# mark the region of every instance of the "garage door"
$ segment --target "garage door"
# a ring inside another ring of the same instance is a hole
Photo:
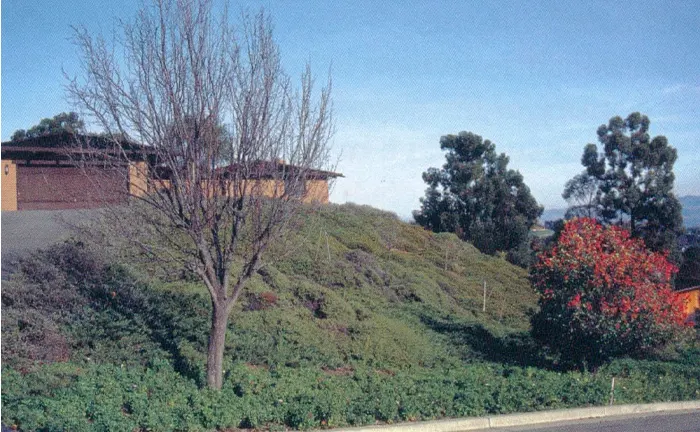
[[[86,169],[68,166],[33,166],[17,165],[17,202],[18,210],[41,210],[87,208],[92,208],[122,201],[127,190],[127,178],[123,171],[115,169],[90,168]]]

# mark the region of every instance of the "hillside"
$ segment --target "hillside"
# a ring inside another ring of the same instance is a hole
[[[228,340],[230,347],[227,357],[232,360],[267,366],[309,364],[325,367],[341,367],[358,361],[395,368],[494,356],[493,350],[484,351],[482,336],[496,338],[527,329],[526,311],[535,306],[535,296],[528,283],[526,272],[502,259],[483,255],[470,245],[449,234],[434,234],[398,220],[395,215],[367,207],[331,205],[306,214],[295,231],[268,256],[268,264],[249,283],[246,291],[232,315]],[[166,306],[175,319],[170,324],[184,327],[174,332],[177,351],[159,353],[168,357],[176,356],[198,375],[202,373],[208,326],[208,302],[205,289],[195,280],[170,276],[180,271],[153,277],[137,276],[158,272],[146,266],[127,261],[109,271],[119,271],[121,278],[110,290],[115,297],[108,305],[111,315],[129,307],[129,317],[118,325],[137,326],[140,333],[167,330],[128,321],[148,320],[138,316],[154,305]],[[89,332],[68,343],[80,345],[78,352],[85,351],[81,337],[93,345],[99,340],[100,350],[89,355],[111,359],[117,349],[120,362],[142,357],[144,363],[151,354],[145,351],[131,352],[119,340],[134,335],[121,335],[111,322],[94,335],[94,322],[87,329],[78,321],[70,323],[71,332]],[[25,276],[34,274],[30,266],[41,260],[43,265],[60,257],[72,256],[68,264],[87,261],[92,267],[114,261],[114,257],[102,256],[103,263],[95,259],[95,251],[65,245],[25,263]],[[75,271],[60,260],[49,272],[63,282],[66,272]],[[3,291],[3,305],[16,294],[11,288]],[[453,343],[455,338],[471,340],[472,344],[456,347]],[[487,309],[482,313],[484,280],[487,287]],[[96,320],[104,319],[94,310]],[[64,289],[75,290],[69,283]],[[73,292],[70,297],[85,295]]]
[[[437,235],[398,220],[395,215],[366,207],[346,205],[324,207],[317,213],[308,216],[298,231],[287,242],[292,248],[275,251],[278,258],[253,281],[242,309],[254,309],[268,291],[279,296],[274,307],[253,314],[241,313],[234,318],[234,332],[264,328],[271,332],[279,331],[268,326],[282,310],[287,328],[305,328],[313,337],[299,335],[299,342],[318,341],[317,349],[344,363],[350,360],[368,361],[391,365],[426,364],[456,357],[463,359],[488,355],[477,346],[454,348],[455,329],[459,327],[467,334],[471,328],[477,334],[484,332],[499,336],[528,329],[527,310],[535,306],[535,296],[529,285],[526,272],[502,259],[487,256],[450,234]],[[487,311],[482,313],[484,280],[487,286]]]
[[[595,374],[555,371],[527,337],[527,312],[537,304],[525,271],[500,258],[485,256],[453,235],[432,233],[398,220],[395,215],[367,207],[331,205],[307,212],[296,228],[267,258],[269,264],[254,277],[231,317],[225,357],[224,390],[215,393],[203,388],[210,306],[203,286],[175,268],[163,271],[136,260],[124,249],[117,256],[85,239],[57,246],[23,261],[14,277],[2,285],[2,421],[23,430],[231,430],[235,428],[275,430],[366,424],[603,404],[609,396],[610,376],[615,375],[623,383],[615,401],[630,402],[700,398],[696,356],[674,365],[623,361]],[[487,286],[487,312],[482,312],[484,279]]]

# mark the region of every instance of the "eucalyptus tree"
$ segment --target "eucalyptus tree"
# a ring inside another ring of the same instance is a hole
[[[652,138],[649,133],[650,119],[636,111],[624,119],[618,116],[611,118],[608,123],[600,126],[597,133],[601,149],[595,144],[586,145],[581,161],[586,170],[578,181],[595,186],[595,198],[591,205],[595,210],[595,214],[602,222],[628,224],[633,236],[643,238],[647,246],[656,251],[676,249],[677,237],[683,230],[681,205],[673,191],[675,177],[673,167],[677,157],[676,149],[669,144],[667,138],[661,135]]]
[[[429,168],[422,176],[428,187],[425,197],[421,198],[421,208],[413,213],[417,223],[436,232],[454,232],[462,239],[470,241],[483,252],[491,254],[502,251],[515,254],[527,244],[529,230],[544,210],[533,197],[519,172],[508,168],[509,157],[502,153],[497,155],[494,143],[470,132],[461,132],[456,135],[441,136],[440,146],[446,153],[446,162],[441,169]]]

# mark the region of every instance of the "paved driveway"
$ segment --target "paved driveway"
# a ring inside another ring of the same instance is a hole
[[[32,251],[43,248],[67,238],[72,234],[72,227],[88,216],[92,210],[38,210],[34,211],[22,211],[2,212],[0,239],[2,254],[2,278],[5,279],[14,269],[18,258]]]

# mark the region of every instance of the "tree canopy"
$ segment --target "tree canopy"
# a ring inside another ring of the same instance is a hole
[[[446,162],[441,169],[430,168],[422,174],[424,181],[429,185],[425,197],[421,198],[421,208],[413,213],[417,223],[436,232],[454,232],[462,239],[470,241],[483,252],[491,254],[501,251],[515,253],[527,243],[529,230],[543,211],[530,192],[519,172],[508,168],[509,158],[504,154],[497,154],[494,143],[470,132],[462,132],[456,135],[441,136],[440,147],[446,152]]]
[[[681,211],[681,204],[673,192],[674,179],[673,166],[677,157],[676,151],[664,136],[651,137],[649,133],[650,119],[636,111],[624,119],[618,116],[611,118],[608,123],[600,126],[597,133],[601,151],[596,144],[588,144],[583,151],[582,163],[587,170],[568,183],[564,194],[566,198],[572,184],[574,191],[584,191],[583,195],[588,202],[582,207],[580,203],[570,208],[570,212],[595,216],[604,223],[628,223],[633,236],[643,238],[647,246],[655,251],[674,250],[678,235],[683,231]],[[570,197],[579,198],[575,192]],[[583,213],[577,210],[585,209]]]
[[[676,288],[681,289],[700,286],[700,246],[695,246],[687,249],[683,255],[683,263],[680,268],[676,280]]]
[[[11,141],[18,141],[29,138],[33,138],[60,132],[69,132],[73,133],[82,131],[84,128],[84,123],[77,113],[73,112],[67,113],[63,112],[51,118],[43,118],[38,124],[33,126],[26,130],[20,128],[14,132],[11,137]]]

